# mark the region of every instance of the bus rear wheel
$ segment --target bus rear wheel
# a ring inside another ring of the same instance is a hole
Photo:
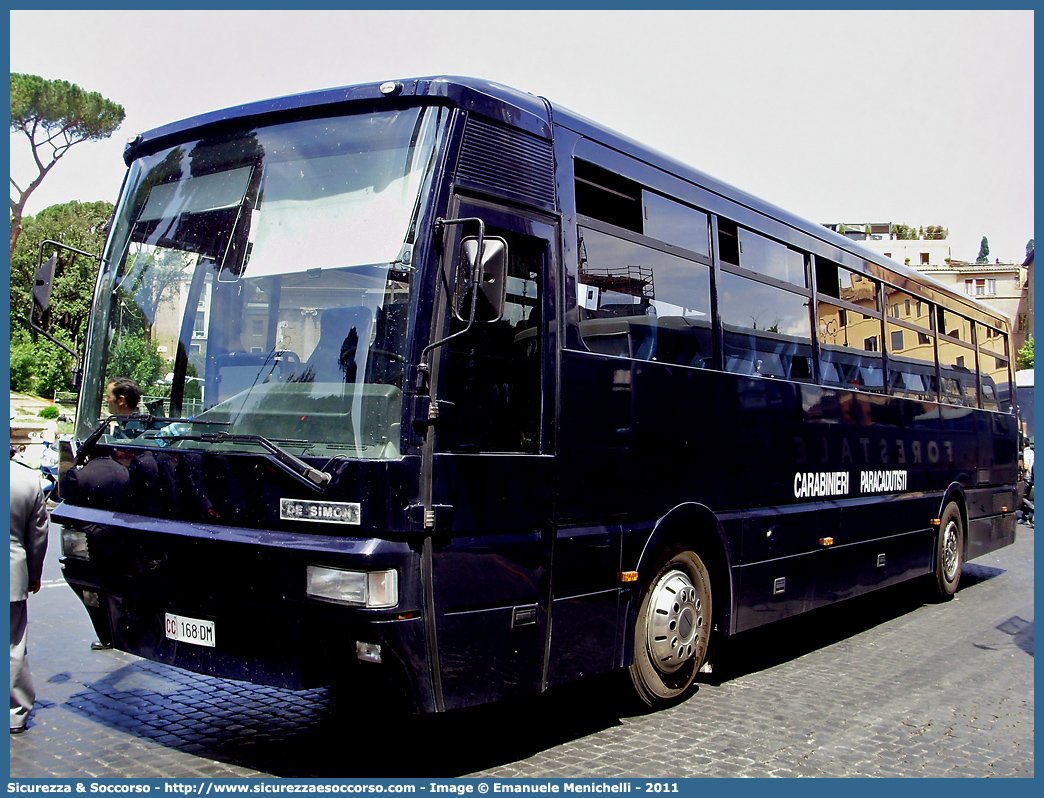
[[[645,583],[635,628],[634,661],[629,668],[629,675],[637,696],[647,707],[659,707],[679,701],[690,690],[706,657],[711,627],[712,594],[708,570],[698,555],[692,551],[682,550],[667,554],[660,566]]]
[[[951,502],[946,505],[942,514],[937,543],[934,583],[935,593],[940,600],[947,600],[955,594],[960,579],[964,553],[964,538],[962,517],[958,506]]]

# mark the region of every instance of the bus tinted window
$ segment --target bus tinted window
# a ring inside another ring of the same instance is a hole
[[[937,329],[940,335],[945,335],[969,344],[973,341],[971,332],[972,322],[956,313],[950,312],[939,306],[937,310]]]
[[[977,341],[981,351],[988,352],[996,357],[1007,360],[1008,356],[1007,339],[1007,335],[993,328],[981,324],[977,324]]]
[[[574,163],[575,173],[575,197],[577,213],[638,233],[643,231],[643,210],[641,200],[642,189],[638,184],[614,173],[577,159]]]
[[[503,237],[508,243],[509,255],[504,312],[501,319],[455,339],[448,346],[446,397],[457,409],[443,428],[439,443],[442,450],[461,452],[538,452],[539,446],[541,376],[540,367],[541,316],[540,296],[545,244],[540,240],[490,227],[487,234]],[[450,332],[459,332],[466,324],[454,318]]]
[[[724,335],[725,369],[729,372],[805,380],[811,379],[811,331],[807,297],[727,272],[722,272],[718,295]]]
[[[886,315],[891,318],[899,319],[927,330],[931,330],[931,307],[929,303],[895,287],[885,285],[885,299]]]
[[[889,320],[886,324],[889,360],[889,385],[891,394],[928,401],[935,401],[937,397],[934,342],[930,333],[921,332],[895,324]]]
[[[710,269],[705,265],[596,231],[579,228],[580,249],[578,300],[581,321],[580,329],[584,342],[591,351],[612,355],[701,367],[711,360],[710,305]]]
[[[882,355],[879,344],[880,321],[832,304],[820,301],[817,310],[817,335],[820,345],[820,366],[822,383],[826,385],[879,391],[884,387]]]
[[[941,380],[941,399],[944,403],[974,407],[978,406],[978,394],[975,350],[940,337],[938,345]],[[948,314],[951,318],[958,318],[954,315]]]
[[[815,257],[817,290],[819,294],[857,304],[870,310],[880,310],[879,305],[876,280],[843,267],[825,258]]]
[[[802,254],[783,245],[747,230],[740,228],[738,232],[739,254],[739,265],[752,271],[803,287],[806,285],[804,258]]]
[[[980,350],[980,358],[979,363],[982,374],[981,380],[982,404],[985,409],[1001,410],[1001,394],[1007,394],[1009,382],[1009,364],[1007,336],[998,330],[981,324],[976,324],[976,336]]]
[[[708,257],[710,256],[708,218],[706,214],[648,191],[643,191],[644,219],[644,231],[645,235],[692,251]]]

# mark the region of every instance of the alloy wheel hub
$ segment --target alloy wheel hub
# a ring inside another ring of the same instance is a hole
[[[673,571],[664,575],[655,586],[652,595],[650,619],[648,630],[648,645],[654,665],[663,672],[672,672],[678,669],[695,654],[697,639],[705,621],[702,602],[688,576],[681,572]]]

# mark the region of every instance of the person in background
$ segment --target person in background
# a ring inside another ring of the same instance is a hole
[[[107,385],[104,400],[111,415],[130,415],[138,412],[138,407],[141,397],[141,389],[133,379],[122,377],[111,380]]]
[[[1034,469],[1034,451],[1032,443],[1027,443],[1023,451],[1023,471],[1021,475],[1022,483],[1019,487],[1019,522],[1033,525],[1034,498],[1033,493]]]
[[[12,461],[10,465],[11,564],[10,581],[10,731],[14,735],[26,731],[28,718],[35,700],[35,691],[30,672],[27,654],[27,601],[29,593],[36,593],[40,590],[43,566],[48,541],[49,519],[40,483],[38,471]]]
[[[141,390],[136,381],[130,378],[122,377],[107,382],[104,400],[111,415],[131,415],[137,413],[141,397]],[[111,644],[101,640],[91,642],[91,649],[95,651],[104,651],[112,648]],[[127,438],[127,433],[121,428],[117,428],[116,437]]]
[[[1025,482],[1023,498],[1021,502],[1021,522],[1034,527],[1034,466],[1031,465],[1027,474]]]

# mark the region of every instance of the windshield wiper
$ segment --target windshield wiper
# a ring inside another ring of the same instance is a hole
[[[111,415],[101,421],[91,432],[78,449],[73,465],[80,466],[114,420],[121,425],[132,421],[143,422],[147,425],[179,423],[226,425],[230,422],[214,421],[186,418],[172,418],[156,416],[149,414],[133,414],[129,415]]]
[[[268,439],[260,435],[222,432],[187,434],[175,433],[163,436],[167,440],[190,440],[208,443],[254,443],[267,450],[277,465],[300,482],[316,490],[324,490],[333,477],[326,471],[314,468]],[[183,418],[173,418],[159,417],[147,414],[118,416],[112,415],[102,421],[84,441],[76,455],[74,466],[80,466],[113,420],[119,423],[134,421],[163,424],[181,423],[198,424],[227,425],[231,422]],[[308,440],[287,440],[283,443],[307,444]]]
[[[191,440],[209,443],[253,443],[259,445],[271,454],[275,463],[287,473],[313,489],[322,490],[331,482],[332,474],[310,466],[272,441],[260,435],[239,433],[213,432],[194,435],[184,434],[174,434],[168,437],[175,440]],[[282,442],[306,445],[308,441],[287,439]]]

